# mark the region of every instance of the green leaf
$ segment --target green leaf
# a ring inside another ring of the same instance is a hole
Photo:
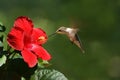
[[[21,77],[21,80],[27,80],[23,77]]]
[[[9,57],[9,59],[13,59],[20,58],[21,60],[22,56],[18,53],[12,53]]]
[[[60,72],[56,70],[52,69],[40,69],[42,70],[37,70],[33,76],[32,76],[30,80],[69,80],[64,76],[65,75]]]
[[[4,49],[2,50],[7,50],[9,46],[8,45],[7,41],[7,37],[4,33],[3,37],[4,35],[3,40],[3,45]]]
[[[3,55],[0,59],[0,67],[4,64],[6,63],[6,59],[7,59],[5,55]]]
[[[5,32],[6,28],[5,27],[1,22],[0,24],[0,32]]]
[[[44,68],[51,65],[48,61],[44,60],[38,59],[38,67],[40,68]]]
[[[3,47],[3,44],[0,40],[0,47]]]

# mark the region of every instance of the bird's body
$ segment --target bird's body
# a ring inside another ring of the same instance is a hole
[[[83,53],[85,52],[83,48],[82,49],[82,44],[79,37],[77,33],[79,31],[78,28],[69,28],[65,27],[61,27],[55,32],[59,34],[63,34],[67,35],[71,42],[75,44],[80,48]]]

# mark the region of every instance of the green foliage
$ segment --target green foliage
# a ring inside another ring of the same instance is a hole
[[[44,60],[38,59],[38,67],[43,68],[44,68],[51,65],[48,61]]]
[[[2,55],[2,57],[0,57],[0,67],[4,64],[5,64],[7,59],[5,55]]]
[[[4,32],[6,30],[5,26],[1,23],[0,24],[0,32]]]
[[[52,69],[38,69],[38,71],[37,69],[35,73],[31,78],[31,80],[69,80],[64,76],[65,75],[60,72],[56,70]]]

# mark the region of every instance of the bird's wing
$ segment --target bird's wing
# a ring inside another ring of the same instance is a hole
[[[79,34],[75,34],[76,39],[77,40],[73,42],[80,48],[83,53],[85,53],[84,49],[83,48],[82,43],[79,36],[77,35]]]

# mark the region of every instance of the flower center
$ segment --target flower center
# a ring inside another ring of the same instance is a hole
[[[44,36],[40,36],[38,39],[38,43],[40,44],[44,44],[47,40]]]

